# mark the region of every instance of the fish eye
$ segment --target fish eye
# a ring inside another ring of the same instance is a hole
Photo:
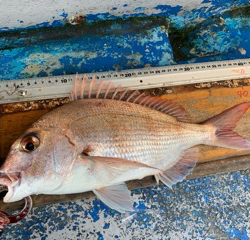
[[[35,150],[39,146],[40,142],[38,138],[34,136],[28,136],[24,137],[21,141],[20,146],[21,144],[21,149],[26,152],[31,152]]]

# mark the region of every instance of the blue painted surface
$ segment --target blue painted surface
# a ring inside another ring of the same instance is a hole
[[[143,33],[134,33],[106,35],[85,35],[74,38],[52,41],[47,41],[40,44],[36,44],[31,46],[8,49],[0,51],[0,80],[19,79],[33,77],[41,77],[51,75],[58,75],[78,73],[84,73],[100,71],[117,70],[133,68],[141,68],[148,64],[152,66],[167,65],[171,64],[173,60],[172,49],[165,31],[160,26],[156,26]],[[113,28],[118,27],[114,25]]]
[[[110,30],[105,29],[105,34],[87,34],[80,36],[58,40],[50,40],[39,43],[35,43],[35,37],[31,38],[32,46],[23,46],[23,38],[15,39],[15,45],[20,41],[20,47],[4,49],[0,51],[0,80],[16,79],[54,75],[95,72],[100,71],[117,70],[135,68],[141,68],[145,66],[160,66],[181,63],[199,62],[219,60],[225,60],[250,57],[250,42],[249,37],[250,29],[249,10],[246,6],[240,11],[233,9],[220,13],[232,6],[232,1],[227,1],[218,7],[206,12],[207,9],[194,9],[189,12],[185,11],[182,15],[178,14],[183,10],[181,7],[157,6],[160,10],[159,15],[165,15],[169,17],[166,21],[164,29],[161,22],[152,27],[144,29],[140,32],[131,32],[123,33],[124,30],[128,30],[130,26],[116,24],[110,25]],[[181,36],[183,31],[187,31],[188,37],[180,42],[180,48],[177,43],[173,49],[170,41],[176,33],[173,29]],[[236,6],[247,3],[245,1],[235,2]],[[109,16],[103,15],[97,19],[104,19],[109,18]],[[6,40],[0,46],[5,46],[8,38],[2,38]],[[142,18],[142,28],[146,26]],[[219,13],[211,18],[209,15]],[[201,22],[196,24],[198,18]],[[211,6],[216,6],[214,1]],[[176,48],[178,51],[179,56],[177,56]],[[63,16],[67,17],[66,12]],[[170,11],[172,15],[167,14]],[[238,15],[234,13],[238,11]]]
[[[183,53],[190,59],[186,62],[195,61],[204,61],[225,60],[241,58],[250,58],[250,14],[250,7],[248,7],[246,12],[242,11],[230,11],[212,18],[203,21],[199,26],[199,28],[191,33],[187,42],[188,47],[182,49]]]
[[[140,189],[132,191],[132,197],[134,201],[134,206],[139,212],[133,215],[120,214],[110,209],[98,200],[94,198],[36,208],[31,215],[21,222],[10,227],[4,233],[1,239],[82,239],[184,239],[249,239],[250,235],[249,211],[250,197],[249,191],[250,181],[250,170],[196,179],[178,184],[171,190],[164,186],[159,186]]]

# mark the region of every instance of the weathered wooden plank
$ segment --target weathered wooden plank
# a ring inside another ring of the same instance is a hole
[[[164,99],[168,99],[183,105],[190,114],[192,122],[201,122],[215,115],[236,104],[250,100],[249,92],[250,90],[250,82],[249,79],[228,81],[214,83],[193,85],[147,90],[150,95],[158,96]],[[19,135],[33,122],[48,111],[69,101],[66,99],[58,99],[56,100],[52,100],[36,101],[27,103],[7,104],[0,106],[0,158],[3,160],[6,156],[10,146]],[[250,152],[244,151],[238,151],[229,149],[205,146],[201,146],[199,161],[204,162],[228,158],[234,156],[239,156],[248,154]],[[250,111],[247,112],[237,126],[236,131],[241,135],[249,139],[250,139],[250,132],[249,128],[250,118]]]
[[[49,111],[47,110],[38,110],[40,111],[20,112],[12,114],[6,114],[1,116],[0,119],[0,159],[1,163],[8,153],[10,147],[15,140],[22,134],[24,130],[28,128],[31,124],[32,123],[38,119],[47,112]]]
[[[186,88],[182,87],[177,87],[172,90],[176,91],[171,94],[163,95],[162,98],[172,100],[181,104],[189,112],[193,122],[201,122],[213,116],[214,116],[231,107],[242,102],[249,101],[250,99],[249,93],[250,89],[250,86],[226,87],[198,88],[200,90],[192,90],[191,86]],[[245,151],[239,151],[230,149],[213,147],[206,146],[202,146],[201,148],[199,160],[201,162],[213,161],[219,159],[228,158],[228,157],[244,155],[250,152]],[[250,133],[249,129],[250,119],[250,112],[248,111],[240,121],[237,126],[235,130],[238,133],[248,139],[250,139]],[[245,83],[249,83],[248,79]],[[238,84],[238,81],[235,82]]]
[[[160,97],[164,99],[168,99],[183,105],[190,114],[193,122],[201,122],[208,118],[213,116],[234,105],[242,102],[250,100],[249,94],[250,88],[250,79],[244,80],[230,81],[215,83],[193,85],[168,88],[161,88],[148,90],[148,94]],[[50,100],[38,101],[26,103],[8,104],[0,106],[0,158],[5,158],[9,148],[14,141],[26,128],[41,116],[52,109],[68,102],[68,99]],[[238,151],[221,148],[205,146],[201,146],[200,149],[199,163],[193,173],[187,178],[190,179],[213,174],[246,169],[250,167],[250,152],[246,151]],[[92,196],[92,193],[84,193],[80,194],[59,195],[54,196],[44,195],[33,196],[34,206],[39,206],[45,204],[50,204],[65,201],[69,201]],[[250,132],[249,128],[250,118],[250,110],[239,123],[236,129],[237,132],[250,140]],[[128,183],[129,188],[132,189],[154,185],[155,181],[151,176],[140,181],[132,181]],[[15,210],[21,207],[22,202],[10,204],[4,204],[0,201],[0,209],[7,211]]]
[[[211,162],[203,163],[198,164],[191,175],[186,179],[192,179],[200,177],[228,172],[243,170],[250,168],[250,155],[245,155],[247,156],[242,156],[225,159]],[[72,201],[85,198],[93,197],[95,195],[91,192],[87,192],[85,193],[76,194],[60,195],[40,195],[32,196],[34,208],[35,207],[52,204],[63,202]],[[145,187],[157,185],[156,184],[154,177],[147,177],[142,180],[131,181],[127,183],[130,190]],[[0,201],[0,210],[8,212],[14,211],[22,208],[23,204],[23,201],[16,202],[14,203],[10,203],[6,204]]]

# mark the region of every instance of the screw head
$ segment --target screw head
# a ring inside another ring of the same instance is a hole
[[[26,96],[27,94],[27,90],[19,90],[18,92],[19,96]]]

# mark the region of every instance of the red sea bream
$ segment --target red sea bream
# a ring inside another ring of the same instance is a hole
[[[114,89],[111,84],[106,88],[103,81],[97,86],[94,80],[87,86],[85,77],[82,82],[76,81],[74,89],[71,95],[71,102],[48,113],[36,122],[13,144],[6,160],[0,171],[1,176],[0,183],[8,187],[8,192],[4,198],[5,202],[17,201],[29,195],[36,194],[66,194],[92,191],[108,206],[120,212],[133,211],[133,205],[125,181],[142,178],[146,176],[155,175],[157,181],[161,181],[169,187],[183,180],[194,168],[198,159],[198,150],[197,145],[203,144],[231,148],[241,150],[250,150],[250,142],[232,131],[237,123],[250,106],[249,102],[237,105],[214,117],[200,124],[188,123],[186,111],[181,107],[169,101],[143,95],[136,92],[129,94],[129,90],[122,92],[120,87]],[[102,90],[106,89],[106,93]]]

